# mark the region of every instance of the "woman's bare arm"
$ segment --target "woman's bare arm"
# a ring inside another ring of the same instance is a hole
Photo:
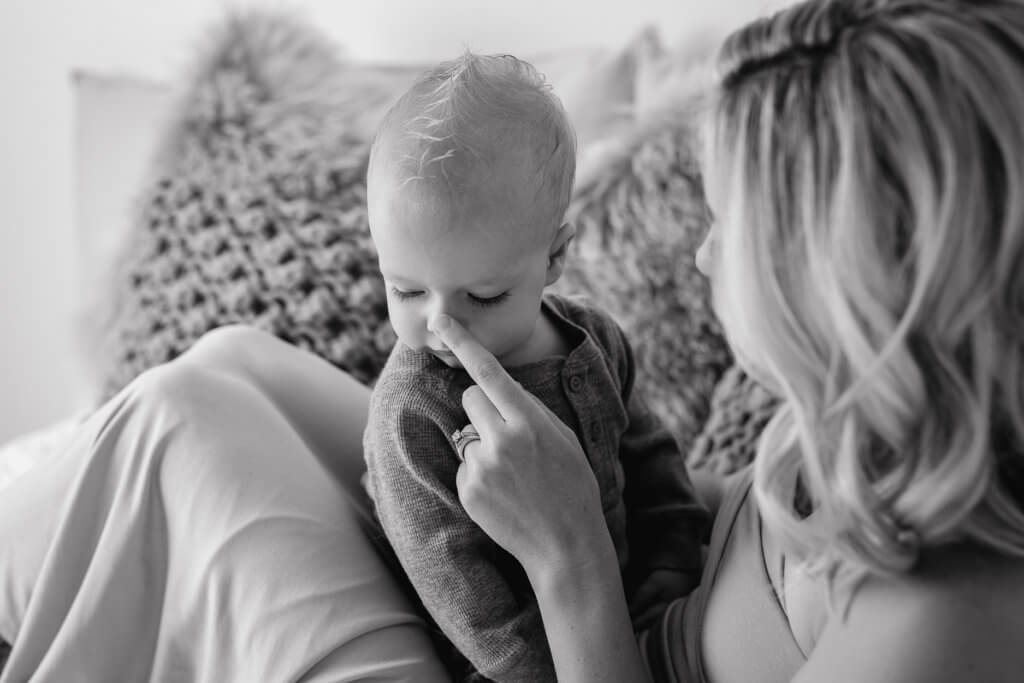
[[[1019,681],[1024,670],[1024,652],[1021,647],[1024,630],[1024,561],[966,545],[931,551],[922,561],[920,569],[905,577],[878,577],[866,579],[855,591],[846,611],[840,597],[806,664],[793,683],[873,681],[879,683],[957,683],[961,681],[985,681],[991,683]]]
[[[593,556],[593,560],[569,565],[555,563],[530,573],[531,583],[537,595],[548,640],[554,659],[559,681],[609,681],[629,683],[649,682],[648,675],[641,662],[626,603],[621,577],[610,537],[605,533],[593,536],[596,542],[587,554]]]

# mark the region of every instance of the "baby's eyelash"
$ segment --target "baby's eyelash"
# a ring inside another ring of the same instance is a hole
[[[417,297],[423,293],[420,291],[406,291],[398,289],[392,286],[390,289],[391,293],[398,299],[403,301]]]
[[[479,297],[472,294],[468,294],[468,298],[473,305],[483,307],[495,306],[503,302],[509,296],[509,292],[505,292],[493,297]],[[420,290],[415,290],[409,291],[390,286],[389,288],[390,294],[400,301],[405,301],[423,296],[424,292]]]
[[[480,297],[470,294],[469,297],[471,301],[474,305],[485,307],[498,305],[508,298],[510,292],[504,292],[492,297]]]

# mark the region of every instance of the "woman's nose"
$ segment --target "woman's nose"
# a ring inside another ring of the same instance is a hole
[[[695,262],[698,269],[704,276],[711,277],[714,266],[714,243],[712,231],[709,230],[703,241],[697,250],[695,256]]]

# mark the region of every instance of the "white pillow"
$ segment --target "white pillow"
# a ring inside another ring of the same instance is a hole
[[[22,435],[0,446],[0,492],[17,478],[39,463],[62,452],[75,436],[80,425],[89,413],[80,413],[47,426]]]

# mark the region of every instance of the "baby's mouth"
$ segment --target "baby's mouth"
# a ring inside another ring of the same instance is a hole
[[[443,362],[449,365],[453,365],[458,364],[458,360],[454,353],[446,349],[442,349],[428,348],[430,353]]]

